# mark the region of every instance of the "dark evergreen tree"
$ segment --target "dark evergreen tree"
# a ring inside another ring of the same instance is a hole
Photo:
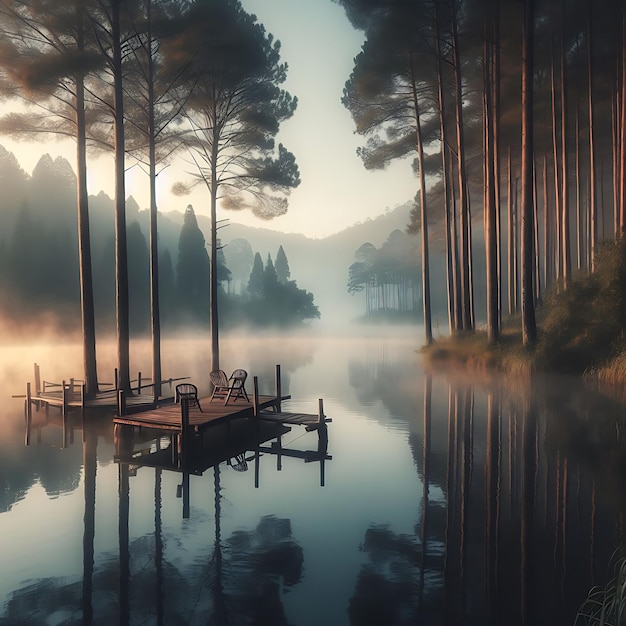
[[[279,284],[277,274],[270,254],[268,253],[263,276],[263,298],[270,301],[277,293]]]
[[[284,284],[289,280],[290,276],[290,270],[288,261],[282,245],[280,245],[276,257],[275,268],[277,276],[279,282]]]
[[[209,305],[210,281],[210,263],[206,247],[204,236],[198,226],[193,208],[190,204],[185,211],[184,220],[180,235],[178,247],[177,277],[176,288],[178,302],[182,313],[190,316],[194,321],[206,324],[209,319],[210,309]]]
[[[228,243],[224,250],[227,265],[231,273],[231,278],[234,284],[234,292],[237,293],[244,291],[250,275],[254,258],[254,254],[249,242],[245,239],[241,238],[237,238]]]
[[[262,260],[260,254],[257,252],[254,257],[253,266],[250,275],[247,288],[248,295],[253,299],[261,299],[264,293],[263,289],[264,275],[264,269]]]
[[[127,238],[128,244],[129,298],[130,310],[130,327],[133,332],[145,332],[149,329],[150,317],[150,272],[148,243],[137,221],[133,221],[129,226]]]

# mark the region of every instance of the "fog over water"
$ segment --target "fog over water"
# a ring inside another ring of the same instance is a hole
[[[337,327],[333,333],[316,325],[289,336],[278,333],[223,335],[221,342],[222,367],[228,372],[239,366],[258,377],[262,394],[274,391],[275,364],[281,364],[283,392],[292,396],[282,410],[315,413],[321,397],[329,422],[327,443],[298,425],[277,439],[246,447],[241,457],[212,462],[239,438],[246,420],[234,421],[231,441],[225,427],[214,426],[203,434],[191,474],[175,464],[168,433],[135,431],[130,441],[134,456],[126,457],[109,416],[70,415],[64,425],[57,409],[33,413],[30,445],[25,446],[23,399],[9,396],[23,391],[37,361],[46,381],[79,376],[81,344],[49,341],[3,348],[0,368],[3,402],[0,411],[0,547],[4,562],[0,575],[0,624],[62,624],[245,624],[261,619],[264,624],[301,626],[438,624],[571,625],[578,607],[593,584],[605,584],[613,552],[624,544],[623,407],[569,377],[544,376],[529,385],[520,380],[425,369],[419,350],[423,338],[420,327]],[[163,377],[185,376],[208,392],[209,336],[195,335],[163,341]],[[142,339],[131,344],[131,377],[150,375],[150,342]],[[98,342],[99,376],[108,383],[115,364],[115,341]]]

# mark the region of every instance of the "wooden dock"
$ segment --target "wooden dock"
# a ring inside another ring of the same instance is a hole
[[[114,373],[114,383],[105,383],[94,397],[86,397],[84,381],[73,378],[59,382],[41,381],[39,366],[36,362],[34,368],[35,388],[32,392],[30,381],[26,384],[26,395],[13,395],[14,398],[25,398],[25,411],[27,417],[31,417],[33,407],[38,411],[43,409],[47,412],[50,407],[59,408],[63,415],[72,410],[99,409],[120,411],[121,403],[125,412],[141,411],[160,405],[174,402],[174,396],[172,387],[174,383],[187,379],[187,377],[166,379],[160,382],[162,387],[169,385],[170,395],[162,395],[155,400],[153,393],[148,393],[154,386],[139,372],[136,380],[131,381],[132,390],[121,395],[117,388],[117,369]]]
[[[211,426],[223,422],[229,423],[236,418],[252,418],[260,423],[267,422],[282,426],[303,425],[309,431],[317,430],[320,438],[327,438],[327,423],[332,421],[324,415],[323,400],[319,400],[318,414],[293,413],[282,411],[282,402],[292,397],[279,395],[281,385],[277,383],[277,394],[272,396],[258,394],[258,379],[255,375],[253,379],[252,401],[237,400],[236,402],[224,403],[220,401],[212,402],[209,396],[199,398],[199,406],[184,399],[180,403],[163,405],[149,410],[141,411],[129,415],[119,414],[113,419],[114,425],[157,429],[177,432],[184,437],[189,433],[201,433]]]
[[[199,399],[201,410],[196,406],[187,406],[189,427],[194,431],[199,432],[214,424],[238,418],[254,417],[255,403],[239,400],[226,405],[221,401],[211,402],[210,396],[206,396]],[[131,413],[126,415],[116,415],[113,420],[114,424],[179,431],[183,429],[183,412],[186,402],[177,403],[164,404],[158,407]],[[258,396],[258,410],[263,411],[276,406],[278,400],[276,396]],[[290,396],[283,396],[280,400],[287,400]]]
[[[50,406],[60,407],[65,422],[69,409],[80,409],[84,418],[84,410],[99,408],[118,411],[112,420],[116,428],[124,426],[155,429],[173,432],[183,438],[190,433],[201,433],[211,426],[221,422],[229,424],[236,418],[255,418],[259,424],[271,422],[275,427],[304,426],[309,431],[317,431],[320,438],[327,438],[327,423],[332,421],[324,415],[323,402],[320,398],[317,414],[283,412],[281,403],[291,397],[282,395],[281,388],[280,365],[276,365],[276,390],[274,395],[260,395],[258,391],[258,377],[253,377],[252,401],[238,399],[225,403],[221,401],[211,402],[210,395],[199,398],[199,406],[184,399],[176,404],[173,396],[160,397],[155,401],[154,396],[142,393],[141,381],[136,392],[127,393],[113,388],[97,393],[95,398],[86,398],[84,383],[73,379],[59,383],[40,382],[38,365],[35,363],[35,375],[36,393],[31,395],[30,383],[27,383],[26,404],[27,433],[32,420],[32,406],[39,410],[43,407],[47,413]],[[174,379],[162,383],[171,385]]]

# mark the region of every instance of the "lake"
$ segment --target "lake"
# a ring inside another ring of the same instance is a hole
[[[572,624],[589,589],[610,579],[617,550],[624,546],[625,516],[623,406],[568,377],[544,376],[529,386],[522,381],[443,371],[426,373],[418,350],[422,337],[415,328],[321,336],[312,331],[299,337],[226,337],[221,344],[221,366],[228,371],[240,366],[259,379],[261,393],[273,392],[275,364],[281,364],[283,392],[292,396],[282,409],[316,414],[320,397],[329,418],[327,449],[315,434],[297,425],[281,437],[281,456],[270,441],[193,475],[149,464],[150,455],[170,445],[161,433],[143,434],[143,454],[130,464],[116,458],[116,442],[110,417],[87,415],[63,425],[56,409],[34,414],[28,447],[25,443],[24,400],[10,396],[24,392],[37,361],[46,380],[60,380],[80,373],[80,351],[75,345],[6,346],[0,366],[3,402],[0,411],[0,625],[125,624],[293,625],[298,626],[441,624]],[[188,375],[204,395],[208,390],[209,340],[194,338],[163,343],[164,377]],[[103,382],[112,377],[114,350],[99,346],[99,374]],[[131,366],[150,373],[146,345],[132,348]]]

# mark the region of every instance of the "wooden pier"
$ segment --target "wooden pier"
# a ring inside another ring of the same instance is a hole
[[[271,422],[275,427],[304,426],[307,431],[317,431],[321,439],[327,439],[327,423],[332,421],[324,415],[323,400],[319,399],[318,414],[284,412],[281,403],[292,396],[282,394],[280,365],[276,365],[276,387],[274,395],[260,395],[258,391],[258,377],[253,377],[252,401],[239,399],[224,403],[220,401],[211,402],[211,396],[200,397],[198,405],[185,399],[175,404],[173,395],[156,399],[152,396],[141,392],[141,381],[136,392],[127,393],[113,388],[98,393],[95,398],[86,399],[84,383],[73,379],[59,383],[40,382],[39,367],[35,363],[35,394],[31,394],[31,388],[28,382],[25,405],[27,428],[29,434],[33,405],[38,411],[43,407],[47,413],[50,406],[60,407],[65,425],[68,411],[72,409],[80,410],[84,420],[85,410],[99,408],[116,411],[113,420],[116,429],[122,427],[146,428],[169,431],[183,439],[190,434],[200,434],[211,426],[220,423],[230,424],[236,418],[254,418],[258,424]],[[172,385],[174,378],[163,383]]]
[[[323,400],[319,399],[319,409],[317,414],[282,412],[282,402],[292,397],[279,395],[281,386],[278,382],[276,395],[259,395],[258,390],[258,379],[255,375],[253,382],[252,402],[240,400],[226,404],[222,402],[211,402],[210,396],[200,397],[199,406],[184,399],[180,403],[163,405],[152,409],[134,412],[130,415],[118,414],[113,421],[116,425],[159,429],[178,432],[184,436],[188,432],[200,433],[211,426],[221,422],[229,423],[236,418],[252,418],[262,422],[271,422],[277,425],[304,425],[308,431],[317,430],[321,436],[326,436],[326,426],[331,420],[324,415]],[[280,371],[277,365],[277,375]]]
[[[14,398],[25,397],[25,410],[27,417],[31,417],[33,407],[38,411],[43,408],[46,412],[52,407],[58,408],[64,416],[70,410],[100,409],[120,411],[120,402],[124,402],[125,412],[139,411],[174,402],[174,395],[172,391],[172,386],[175,382],[186,380],[186,377],[163,380],[160,385],[169,385],[171,394],[161,396],[155,400],[153,393],[145,393],[154,386],[139,373],[136,380],[131,381],[132,391],[121,396],[117,388],[117,369],[114,373],[115,382],[103,384],[103,388],[96,393],[94,397],[86,397],[84,381],[73,378],[59,382],[42,381],[38,364],[34,363],[34,372],[35,388],[33,392],[30,381],[26,384],[26,395],[13,395]]]

